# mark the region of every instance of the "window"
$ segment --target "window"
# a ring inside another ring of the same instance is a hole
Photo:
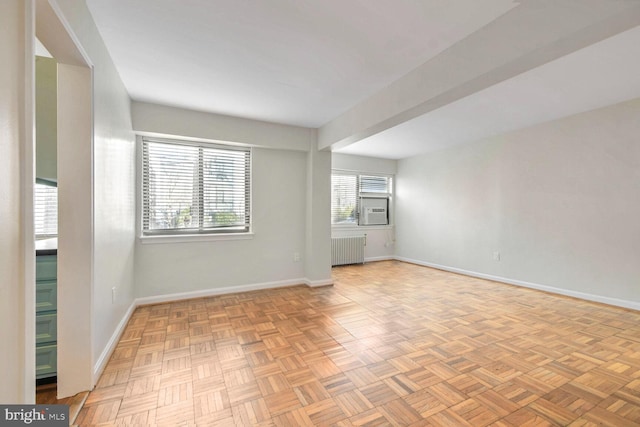
[[[57,187],[55,182],[37,179],[35,184],[34,207],[34,220],[35,234],[38,239],[53,237],[57,236],[58,230],[58,194]]]
[[[332,197],[331,212],[332,224],[357,224],[357,175],[351,175],[337,174],[333,173],[331,178],[332,192]]]
[[[376,175],[360,175],[346,172],[334,171],[331,178],[331,215],[332,225],[374,225],[366,221],[361,211],[364,207],[374,209],[378,219],[384,217],[384,223],[388,224],[388,209],[391,190],[392,178],[388,176]],[[384,208],[384,214],[379,210]],[[377,221],[379,226],[382,221]]]
[[[142,176],[143,184],[143,195],[142,234],[147,236],[152,235],[171,235],[227,233],[247,233],[250,228],[250,174],[251,152],[249,148],[203,143],[149,139],[145,138],[142,142],[143,160]]]

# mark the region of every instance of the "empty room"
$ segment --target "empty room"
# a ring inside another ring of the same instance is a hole
[[[136,0],[3,0],[0,4],[0,178],[1,366],[0,405],[64,405],[73,425],[566,426],[640,426],[640,28],[640,3],[636,0],[328,0]]]

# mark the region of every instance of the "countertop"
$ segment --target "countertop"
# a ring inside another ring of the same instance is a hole
[[[48,239],[36,240],[35,245],[36,252],[36,256],[57,255],[57,248],[58,238],[50,238]]]

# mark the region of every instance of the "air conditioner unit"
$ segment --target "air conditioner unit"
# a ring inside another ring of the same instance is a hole
[[[361,198],[361,206],[360,225],[388,225],[388,217],[387,210],[388,200],[385,198]]]

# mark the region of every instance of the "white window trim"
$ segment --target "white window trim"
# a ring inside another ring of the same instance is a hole
[[[135,150],[136,158],[136,224],[135,224],[138,241],[143,245],[150,244],[185,243],[193,243],[213,241],[224,241],[247,240],[253,239],[255,235],[253,225],[253,211],[254,207],[253,200],[253,148],[251,147],[252,154],[251,155],[250,170],[251,178],[249,183],[250,187],[250,218],[249,229],[247,232],[235,233],[214,233],[151,235],[144,235],[142,230],[143,202],[143,153],[142,145],[144,136],[152,137],[156,139],[164,139],[160,136],[154,135],[137,134]],[[167,139],[198,143],[201,142],[210,142],[213,144],[225,144],[225,141],[211,141],[207,140],[182,138],[172,136]],[[237,144],[227,143],[230,145],[236,145],[247,146],[243,144]]]
[[[215,241],[249,240],[254,239],[254,233],[250,231],[251,232],[239,233],[234,233],[224,234],[218,233],[214,234],[172,235],[157,235],[153,236],[143,235],[138,236],[141,244],[155,244],[178,243],[204,242]]]

